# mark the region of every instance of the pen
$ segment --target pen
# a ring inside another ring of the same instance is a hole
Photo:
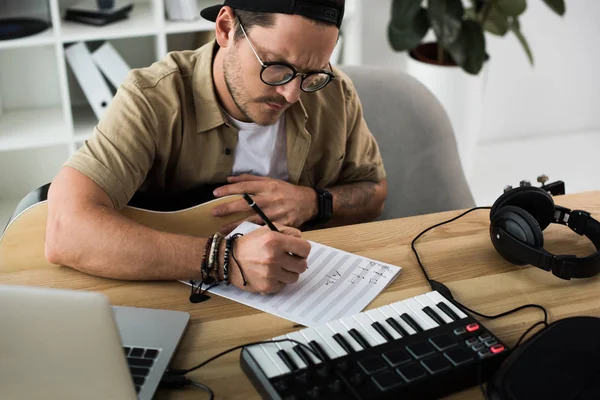
[[[267,225],[271,230],[276,232],[280,232],[276,227],[264,213],[252,198],[246,193],[245,192],[242,196],[250,206],[261,218]],[[298,257],[300,257],[295,254],[288,252],[288,254],[292,256]]]
[[[267,225],[272,231],[279,232],[279,231],[276,227],[270,220],[263,212],[252,198],[246,193],[245,194],[244,192],[243,197],[250,206],[261,218]]]

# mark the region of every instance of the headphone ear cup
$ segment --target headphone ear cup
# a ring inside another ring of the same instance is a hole
[[[497,228],[501,229],[525,245],[534,248],[539,248],[543,247],[543,233],[536,219],[526,211],[518,207],[509,205],[498,209],[492,218],[490,226],[490,233],[492,242],[497,252],[508,261],[517,265],[523,265],[528,264],[524,261],[516,258],[506,246],[504,241],[497,240],[493,232]]]
[[[525,186],[512,189],[501,195],[493,204],[490,214],[490,220],[502,209],[507,206],[515,206],[525,211],[536,220],[542,231],[553,221],[555,208],[554,201],[552,197],[546,190],[532,186]]]

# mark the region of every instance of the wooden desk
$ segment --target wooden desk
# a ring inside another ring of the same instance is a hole
[[[565,281],[537,268],[514,266],[504,261],[495,251],[489,239],[489,211],[476,211],[457,221],[435,229],[420,239],[416,246],[430,277],[446,284],[461,303],[484,314],[495,314],[528,303],[537,303],[546,307],[551,321],[574,315],[600,316],[600,277],[584,280]],[[178,368],[188,368],[226,349],[248,342],[268,339],[300,329],[291,322],[214,295],[210,301],[195,305],[188,302],[189,287],[177,282],[124,282],[93,277],[64,267],[0,274],[0,283],[21,284],[96,291],[106,294],[114,305],[184,310],[191,313],[191,323],[171,366]],[[305,238],[403,267],[401,274],[368,308],[375,308],[429,291],[409,245],[413,238],[427,227],[459,214],[455,211],[305,233]],[[190,374],[190,378],[210,386],[218,399],[254,399],[259,397],[240,367],[238,350]],[[531,325],[542,318],[541,311],[525,311],[493,321],[480,321],[509,346],[514,345],[519,336]],[[545,232],[545,246],[551,252],[590,255],[595,249],[587,239],[580,237],[564,226],[551,225]],[[556,203],[567,207],[589,210],[597,220],[600,216],[600,191],[556,197]],[[159,390],[156,397],[160,399],[207,398],[199,389],[188,388],[178,391]],[[457,399],[480,399],[481,395],[477,387],[450,397]]]

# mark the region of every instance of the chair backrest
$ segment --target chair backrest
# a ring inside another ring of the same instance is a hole
[[[462,168],[452,127],[445,110],[433,94],[414,78],[399,70],[389,68],[361,66],[357,67],[346,66],[341,69],[352,79],[361,101],[365,120],[378,143],[383,159],[388,181],[388,196],[381,219],[386,219],[473,207],[474,201]]]

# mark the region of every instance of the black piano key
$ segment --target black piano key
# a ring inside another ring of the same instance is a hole
[[[438,315],[433,309],[428,306],[426,306],[421,310],[430,317],[437,323],[441,326],[446,324],[446,323],[443,318]]]
[[[413,329],[418,333],[418,332],[422,332],[424,331],[422,327],[408,314],[407,313],[403,313],[402,315],[401,313],[401,318]]]
[[[146,359],[128,358],[127,361],[129,366],[140,367],[150,367],[154,364],[152,359]]]
[[[321,360],[326,361],[330,360],[330,357],[328,355],[324,350],[319,343],[313,340],[308,343],[311,348],[314,352],[318,354],[321,359]]]
[[[276,353],[291,371],[294,371],[299,369],[295,362],[294,361],[285,351],[286,350],[280,350]]]
[[[307,354],[305,350],[302,346],[297,345],[293,347],[294,351],[307,366],[311,366],[315,364],[312,358]]]
[[[379,333],[380,333],[382,337],[386,339],[386,341],[393,341],[394,339],[380,323],[376,321],[372,323],[372,327]]]
[[[447,315],[454,321],[456,321],[460,320],[460,317],[446,304],[442,302],[440,302],[436,304],[439,309],[441,310]]]
[[[333,335],[334,340],[349,354],[354,353],[354,349],[353,348],[345,339],[345,338],[338,333],[337,333]]]
[[[353,328],[349,330],[350,337],[351,335],[359,344],[364,349],[370,348],[371,346],[366,340],[360,333],[360,332]]]
[[[386,319],[386,322],[403,337],[409,336],[408,332],[395,320],[391,317]]]

